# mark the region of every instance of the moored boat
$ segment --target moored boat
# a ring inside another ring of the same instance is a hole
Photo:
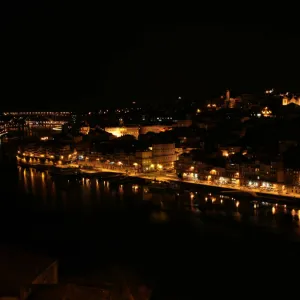
[[[78,175],[79,171],[79,169],[77,168],[65,167],[61,167],[53,166],[49,171],[50,174],[53,175],[66,175],[64,176],[71,175]]]
[[[166,182],[154,181],[150,183],[148,187],[150,191],[159,191],[174,190],[179,190],[179,186],[175,183],[169,182]]]

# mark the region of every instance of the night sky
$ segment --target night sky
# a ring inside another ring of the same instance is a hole
[[[150,15],[136,14],[127,7],[127,11],[104,8],[63,6],[16,4],[1,9],[1,62],[1,108],[27,109],[39,108],[52,109],[98,108],[112,104],[123,104],[133,101],[138,103],[155,102],[170,102],[180,95],[190,101],[202,101],[229,88],[235,92],[255,92],[274,87],[279,89],[300,91],[299,84],[299,27],[280,27],[282,22],[266,24],[243,24],[236,22],[222,24],[187,22],[180,19],[155,18]]]

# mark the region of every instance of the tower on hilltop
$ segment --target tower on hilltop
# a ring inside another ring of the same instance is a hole
[[[228,89],[226,90],[225,99],[226,101],[230,101],[230,90]]]

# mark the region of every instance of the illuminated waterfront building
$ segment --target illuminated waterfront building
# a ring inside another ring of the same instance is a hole
[[[174,170],[174,163],[177,159],[177,155],[175,151],[175,144],[154,144],[149,150],[143,151],[136,151],[135,153],[131,153],[119,152],[111,154],[104,154],[99,152],[95,152],[86,155],[80,156],[80,160],[85,162],[83,163],[89,166],[96,167],[98,166],[101,167],[109,166],[109,168],[121,168],[129,170],[134,170],[140,172],[147,172],[157,170]]]
[[[198,179],[198,175],[200,174],[204,174],[205,170],[209,167],[208,166],[207,164],[195,159],[194,155],[191,153],[184,153],[179,156],[177,161],[175,163],[176,174],[182,174],[184,178],[185,177],[191,178],[194,179]]]
[[[77,153],[75,149],[71,149],[70,145],[59,145],[55,142],[49,141],[50,142],[35,143],[31,143],[19,148],[17,156],[18,161],[21,165],[22,163],[29,164],[49,164],[49,165],[58,163],[59,164],[63,164],[70,163],[77,160]]]
[[[176,144],[173,143],[169,144],[153,144],[152,147],[152,158],[153,164],[160,166],[165,169],[172,169],[174,168],[174,164],[177,159],[176,148],[175,150],[175,145]]]
[[[135,158],[136,162],[141,168],[143,172],[148,171],[155,168],[154,167],[152,157],[152,151],[148,150],[150,151],[137,151],[135,154]]]

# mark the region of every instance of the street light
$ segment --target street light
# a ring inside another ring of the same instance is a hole
[[[213,168],[210,172],[211,175],[216,175],[217,171],[214,169]]]
[[[138,168],[138,163],[134,162],[136,163],[133,163],[134,167],[137,169]],[[138,170],[135,171],[137,172]]]

